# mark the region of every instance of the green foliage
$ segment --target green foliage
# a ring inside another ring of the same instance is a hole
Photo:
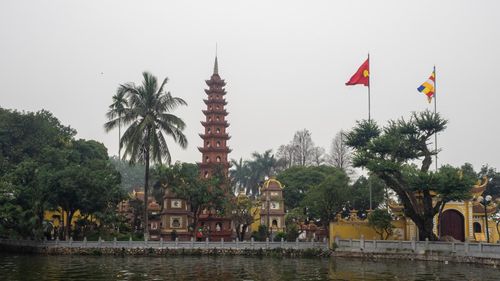
[[[258,195],[259,188],[266,176],[272,176],[277,168],[278,163],[273,154],[272,155],[272,150],[267,150],[263,153],[256,152],[252,153],[252,159],[245,161],[241,159],[239,161],[231,160],[233,167],[230,171],[230,175],[233,182],[237,187],[239,189],[245,190],[247,195],[254,197]]]
[[[385,190],[386,186],[385,183],[375,176],[371,176],[367,179],[365,176],[361,176],[353,183],[352,187],[352,199],[351,207],[358,210],[359,212],[364,214],[370,207],[370,185],[372,190],[372,208],[375,209],[384,201]]]
[[[394,226],[392,224],[392,218],[391,216],[385,208],[385,210],[381,209],[375,209],[368,217],[368,222],[371,227],[380,235],[381,240],[385,240],[392,234]]]
[[[248,161],[244,161],[241,157],[238,161],[231,159],[231,170],[229,171],[230,175],[233,185],[233,190],[235,193],[239,193],[241,191],[246,191],[250,178],[250,176],[251,172],[249,168]]]
[[[447,121],[438,114],[427,111],[417,113],[413,113],[409,120],[401,119],[389,122],[384,128],[380,128],[374,121],[360,121],[347,135],[347,144],[354,149],[353,163],[355,167],[364,167],[383,181],[387,187],[395,192],[404,207],[404,213],[414,221],[420,232],[420,239],[428,238],[432,240],[438,239],[433,232],[433,219],[446,202],[453,200],[466,199],[467,193],[473,182],[470,177],[464,176],[455,168],[448,166],[444,166],[437,172],[429,171],[432,161],[432,157],[439,152],[429,147],[433,135],[443,131],[446,127]],[[417,162],[421,162],[420,167],[415,166]],[[433,193],[440,194],[436,198]]]
[[[43,231],[43,213],[48,207],[48,195],[46,186],[42,185],[39,179],[44,176],[39,173],[39,162],[50,155],[47,151],[65,147],[76,133],[73,129],[62,125],[50,112],[44,110],[34,113],[23,113],[0,108],[0,234],[14,236],[41,238]]]
[[[307,219],[307,217],[305,213],[304,212],[304,208],[299,207],[288,211],[285,215],[285,222],[287,227],[289,227],[291,225],[305,222]]]
[[[128,158],[131,163],[143,163],[145,167],[144,194],[144,201],[145,207],[148,203],[149,193],[149,166],[151,162],[161,163],[164,159],[168,165],[171,161],[171,155],[165,137],[167,135],[183,148],[187,147],[187,139],[183,132],[186,126],[183,120],[171,113],[176,107],[188,105],[183,99],[173,96],[164,89],[169,78],[165,78],[159,85],[157,78],[150,73],[143,71],[143,80],[141,85],[136,85],[132,83],[121,84],[117,91],[117,95],[121,95],[125,97],[127,101],[122,104],[127,107],[121,108],[119,113],[113,105],[110,106],[112,114],[108,113],[108,122],[103,125],[107,132],[122,125],[128,126],[120,140],[120,146],[125,148],[123,158]],[[148,225],[148,217],[146,207],[144,209],[144,225]],[[145,233],[149,229],[145,226]]]
[[[284,232],[277,232],[273,239],[274,242],[280,242],[282,238],[286,241],[287,237],[287,234]]]
[[[43,217],[46,210],[60,208],[71,215],[79,208],[83,215],[95,214],[102,214],[103,223],[105,223],[105,215],[114,210],[116,203],[123,199],[123,194],[118,187],[120,176],[109,163],[106,148],[96,141],[74,140],[75,130],[62,125],[50,112],[24,113],[0,109],[0,233],[6,235],[40,239],[45,231],[50,230],[50,225],[43,221]]]
[[[294,241],[298,238],[299,234],[298,227],[296,224],[288,224],[286,228],[286,240],[289,241]]]
[[[307,206],[307,214],[310,218],[319,219],[324,227],[328,227],[330,221],[334,220],[337,214],[339,214],[345,206],[350,196],[348,188],[349,178],[343,170],[337,168],[333,168],[332,173],[323,181],[318,185],[311,187],[304,199],[304,206]]]
[[[229,201],[228,208],[228,213],[231,217],[236,230],[237,238],[241,241],[243,241],[246,232],[248,228],[254,221],[255,215],[258,210],[259,202],[253,200],[247,196],[241,193]]]
[[[53,157],[39,167],[39,173],[44,175],[41,180],[44,185],[48,187],[49,197],[49,201],[54,208],[60,207],[67,215],[66,227],[65,232],[67,239],[70,234],[71,220],[75,212],[79,210],[82,215],[98,214],[104,224],[107,219],[109,224],[113,222],[112,216],[118,203],[126,198],[125,192],[119,187],[120,179],[120,175],[109,161],[106,149],[103,144],[93,141],[78,140],[71,143],[73,144],[65,149],[50,151]]]
[[[464,174],[468,174],[472,178],[476,177],[480,179],[487,177],[488,181],[484,195],[490,195],[494,198],[500,198],[500,173],[494,168],[487,165],[483,165],[480,170],[476,172],[473,167],[470,163],[465,163],[461,168]]]
[[[260,226],[259,224],[258,230],[253,236],[256,241],[266,241],[266,237],[267,239],[269,236],[269,231],[267,226],[262,224]]]
[[[194,225],[196,225],[201,212],[205,209],[210,209],[215,210],[222,215],[227,207],[230,199],[229,184],[221,169],[216,167],[213,176],[209,179],[200,178],[198,165],[189,163],[182,163],[178,162],[170,166],[155,166],[154,173],[156,180],[155,186],[160,187],[164,189],[168,189],[179,197],[186,200],[190,203],[191,209],[194,215]]]
[[[174,96],[163,90],[169,78],[165,78],[159,85],[157,78],[148,72],[144,72],[142,84],[127,83],[120,85],[117,94],[124,94],[126,98],[128,107],[124,108],[121,116],[116,115],[108,116],[110,120],[104,126],[107,131],[109,131],[121,124],[128,127],[121,138],[120,145],[125,148],[125,152],[124,157],[129,156],[131,162],[145,163],[148,159],[160,163],[165,159],[167,163],[170,163],[171,158],[164,134],[170,135],[181,147],[185,148],[187,145],[187,140],[183,132],[185,124],[182,120],[169,112],[180,106],[187,105],[183,99]]]
[[[294,166],[278,174],[277,178],[284,186],[284,192],[285,207],[289,210],[299,207],[310,189],[324,181],[330,174],[335,173],[336,168],[325,166],[311,167],[303,166]]]

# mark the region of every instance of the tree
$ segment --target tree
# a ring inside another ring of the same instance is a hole
[[[236,229],[237,238],[241,241],[243,241],[247,230],[250,225],[254,222],[255,214],[257,213],[259,204],[257,201],[254,201],[250,198],[242,193],[241,193],[233,199],[231,203],[232,203],[229,209],[229,212],[233,222]]]
[[[295,241],[295,240],[301,233],[301,231],[299,231],[299,226],[307,220],[307,216],[305,215],[304,208],[299,207],[290,210],[286,213],[285,218],[286,229],[287,235],[287,241]]]
[[[189,203],[193,217],[193,232],[198,223],[199,218],[203,210],[214,210],[219,214],[223,214],[228,203],[227,200],[232,197],[228,189],[228,183],[220,167],[215,169],[213,176],[210,179],[200,178],[198,165],[189,163],[177,163],[167,167],[163,166],[164,171],[158,179],[157,183],[166,189],[171,189],[175,194]]]
[[[312,187],[318,185],[326,179],[330,174],[335,173],[335,168],[326,166],[312,167],[295,166],[282,172],[277,175],[277,179],[281,182],[284,187],[284,195],[285,207],[289,210],[299,207],[306,207],[301,203],[306,195]]]
[[[125,147],[124,158],[129,157],[131,163],[139,162],[145,164],[144,197],[144,202],[145,206],[144,211],[144,231],[146,238],[148,235],[148,216],[147,212],[149,181],[149,170],[150,162],[162,163],[163,158],[169,164],[171,160],[171,155],[164,134],[171,136],[175,143],[179,144],[182,148],[186,148],[188,143],[186,137],[183,133],[185,126],[184,121],[170,112],[179,106],[188,104],[182,99],[174,96],[163,90],[169,78],[165,78],[159,86],[157,78],[148,72],[144,72],[142,85],[136,85],[133,83],[127,83],[120,85],[118,92],[126,95],[129,107],[125,109],[123,115],[108,122],[104,126],[108,132],[120,124],[128,127],[124,133],[120,141],[120,146]]]
[[[301,130],[295,133],[291,144],[295,151],[295,163],[301,166],[305,166],[312,162],[311,159],[311,152],[314,148],[314,144],[311,137],[311,133],[306,129]]]
[[[263,182],[265,178],[273,175],[277,166],[277,161],[273,154],[272,155],[272,150],[267,150],[263,153],[256,152],[252,153],[252,159],[247,162],[248,168],[250,172],[250,177],[249,175],[247,194],[250,194],[252,196],[257,196],[261,182]]]
[[[488,183],[486,187],[485,196],[490,195],[494,198],[499,198],[500,196],[500,173],[494,168],[487,165],[483,165],[477,175],[478,178],[488,177]]]
[[[329,159],[329,163],[336,167],[348,172],[351,167],[352,162],[351,159],[351,152],[345,141],[346,139],[344,130],[340,130],[335,136],[331,143]]]
[[[42,162],[39,168],[40,179],[41,183],[48,187],[49,201],[54,209],[60,208],[65,215],[64,228],[64,235],[67,240],[71,235],[72,220],[74,215],[77,210],[83,215],[90,214],[98,214],[102,220],[109,218],[109,214],[114,212],[118,203],[126,198],[125,192],[119,187],[120,181],[120,176],[108,160],[107,151],[103,144],[93,141],[78,140],[73,142],[67,149],[50,151],[51,157],[46,157],[46,162]],[[103,220],[100,224],[106,224]]]
[[[461,171],[462,169],[463,174],[470,176],[469,177],[482,179],[486,178],[488,181],[485,189],[484,196],[489,195],[496,199],[500,197],[500,173],[494,168],[484,164],[478,172],[475,171],[473,166],[469,163],[465,163],[465,164],[461,166]]]
[[[58,209],[67,214],[64,222],[66,237],[69,237],[72,217],[77,209],[84,215],[93,214],[108,214],[116,208],[116,204],[123,198],[123,194],[118,185],[121,177],[109,162],[106,148],[100,143],[94,141],[78,140],[73,139],[76,131],[64,125],[48,111],[41,111],[34,113],[23,113],[0,109],[0,196],[0,232],[5,232],[9,235],[40,239],[48,224],[44,220],[44,211]]]
[[[0,232],[10,236],[19,236],[40,239],[43,234],[43,228],[44,211],[49,208],[47,187],[40,183],[39,162],[46,158],[48,149],[62,149],[68,144],[76,133],[71,127],[62,125],[59,120],[48,111],[42,110],[35,113],[31,112],[22,112],[0,108]]]
[[[370,207],[370,185],[372,190],[372,209],[376,209],[380,204],[384,202],[385,188],[385,183],[379,179],[375,176],[371,176],[367,179],[365,176],[361,176],[351,186],[352,190],[351,197],[352,195],[351,207],[358,210],[360,214],[366,214],[366,212]]]
[[[333,172],[318,185],[311,187],[304,199],[304,205],[308,207],[307,215],[311,218],[317,220],[319,219],[322,225],[327,228],[330,221],[334,220],[337,214],[341,212],[349,198],[349,192],[348,188],[349,178],[342,170],[334,168]]]
[[[289,145],[281,145],[278,149],[276,155],[278,159],[281,168],[286,169],[291,168],[295,163],[295,151],[296,151],[293,145],[291,144],[287,144]]]
[[[311,162],[313,165],[318,166],[322,165],[325,161],[325,149],[321,147],[313,147],[313,148],[311,151]]]
[[[391,189],[396,193],[404,208],[404,213],[407,217],[411,218],[418,228],[420,239],[437,240],[437,236],[433,233],[433,221],[434,217],[448,201],[466,199],[474,180],[460,173],[459,169],[448,166],[444,166],[438,171],[433,172],[429,170],[432,163],[432,157],[439,152],[428,147],[432,136],[445,130],[447,121],[438,114],[427,111],[417,113],[413,113],[409,120],[402,119],[390,121],[387,126],[381,129],[374,121],[360,121],[347,135],[347,144],[354,149],[353,166],[358,167],[364,167],[383,181]],[[420,166],[415,165],[420,161]]]
[[[114,120],[116,117],[118,120],[119,140],[118,144],[119,144],[118,158],[121,159],[121,119],[122,116],[125,112],[126,107],[128,106],[128,102],[126,98],[126,92],[122,91],[121,87],[119,87],[116,94],[112,97],[112,103],[109,107],[109,109],[106,115],[109,121],[110,120]]]
[[[229,172],[231,178],[235,186],[234,187],[233,192],[238,193],[243,190],[246,193],[249,180],[250,180],[250,173],[251,171],[249,170],[248,163],[241,158],[237,161],[233,159],[231,159],[231,169]]]
[[[380,235],[380,240],[385,240],[389,238],[389,237],[393,232],[392,218],[390,214],[389,214],[387,210],[379,209],[375,209],[368,217],[368,222],[370,226],[374,229],[376,233]]]
[[[322,165],[326,161],[324,148],[315,146],[313,140],[312,142],[311,133],[306,129],[295,132],[292,140],[289,144],[280,146],[277,151],[278,167],[281,170],[290,168],[294,166],[308,166],[313,165],[318,166]]]

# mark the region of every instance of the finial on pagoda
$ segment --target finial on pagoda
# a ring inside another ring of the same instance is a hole
[[[217,55],[215,58],[214,69],[214,70],[213,74],[217,74],[218,76],[218,64]]]

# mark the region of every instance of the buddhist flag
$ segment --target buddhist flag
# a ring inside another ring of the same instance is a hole
[[[431,75],[427,81],[423,83],[420,87],[417,88],[418,91],[426,95],[428,99],[428,102],[431,103],[433,96],[434,98],[435,90],[435,71],[433,71]]]
[[[357,71],[350,79],[346,84],[346,86],[353,85],[362,84],[365,86],[369,86],[369,74],[370,76],[369,69],[369,57],[359,68]]]

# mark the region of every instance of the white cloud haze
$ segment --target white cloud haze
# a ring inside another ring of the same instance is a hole
[[[477,168],[486,163],[500,169],[500,139],[499,124],[500,94],[498,89],[500,58],[500,1],[207,1],[19,1],[1,0],[0,5],[0,107],[33,111],[48,109],[65,124],[70,125],[78,131],[78,137],[101,141],[108,147],[110,154],[117,154],[117,132],[104,133],[105,112],[119,83],[140,81],[142,71],[147,70],[160,78],[169,76],[168,90],[187,101],[190,105],[174,112],[187,122],[188,150],[182,150],[171,142],[170,148],[174,160],[193,162],[202,160],[196,147],[202,144],[200,137],[205,82],[212,72],[216,41],[219,47],[219,72],[227,82],[227,95],[231,158],[248,157],[252,151],[263,151],[289,142],[297,129],[309,128],[315,143],[328,149],[330,141],[340,129],[350,129],[356,121],[367,116],[367,95],[364,86],[346,87],[345,83],[370,52],[372,81],[372,117],[382,125],[389,119],[409,116],[410,112],[433,108],[416,89],[430,74],[434,64],[437,68],[438,111],[450,121],[448,128],[439,138],[439,144],[443,149],[439,162],[457,165],[470,162]]]

